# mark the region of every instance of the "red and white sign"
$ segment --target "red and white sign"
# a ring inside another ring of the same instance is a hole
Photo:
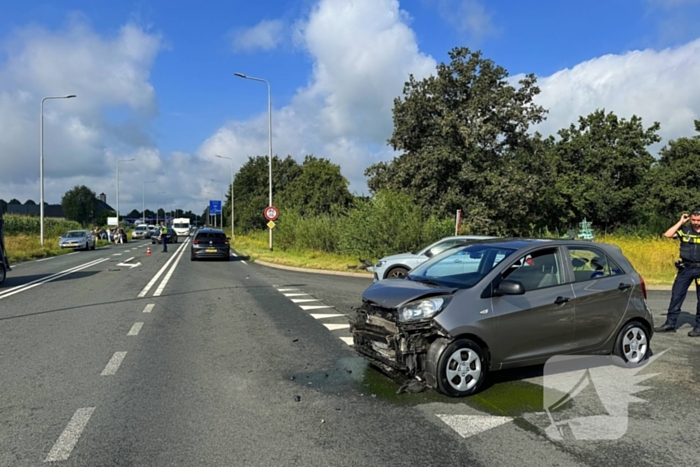
[[[278,210],[274,206],[270,206],[265,209],[264,214],[265,218],[270,221],[273,221],[277,219],[279,214]]]

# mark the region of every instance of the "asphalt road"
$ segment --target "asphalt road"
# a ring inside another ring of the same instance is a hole
[[[634,395],[642,401],[629,404],[629,422],[625,435],[615,440],[554,440],[544,435],[542,367],[494,375],[488,388],[472,398],[455,400],[430,392],[397,395],[398,384],[369,367],[348,345],[347,315],[370,280],[291,272],[254,265],[237,256],[228,262],[190,262],[186,244],[178,255],[178,245],[169,245],[169,253],[161,253],[158,245],[148,257],[145,241],[16,266],[0,291],[0,465],[14,466],[55,464],[89,466],[296,465],[310,466],[407,465],[474,466],[697,465],[699,378],[698,340],[686,336],[695,306],[695,297],[690,295],[684,307],[683,328],[676,334],[655,336],[651,343],[656,355],[669,349],[641,373],[659,373],[643,383],[647,389]],[[649,301],[658,324],[670,297],[667,292],[651,292]]]

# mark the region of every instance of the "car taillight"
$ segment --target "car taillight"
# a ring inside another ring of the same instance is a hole
[[[200,242],[200,240],[194,240],[193,243],[195,244],[199,244]]]
[[[647,292],[646,285],[644,279],[640,276],[641,287],[642,289],[643,294],[645,301],[647,298]]]

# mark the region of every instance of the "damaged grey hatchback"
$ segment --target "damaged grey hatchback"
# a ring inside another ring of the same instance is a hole
[[[412,270],[404,280],[382,280],[365,289],[362,304],[351,321],[354,349],[380,369],[391,374],[397,373],[417,379],[447,395],[459,397],[471,395],[478,391],[489,371],[541,364],[551,357],[565,354],[618,355],[629,364],[640,364],[649,356],[653,327],[644,281],[616,246],[575,240],[547,240],[497,239],[449,249]]]

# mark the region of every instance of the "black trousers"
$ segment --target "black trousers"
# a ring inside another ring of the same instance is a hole
[[[167,240],[166,236],[163,236],[162,238],[163,252],[167,252]]]
[[[681,307],[686,297],[688,289],[693,281],[700,278],[700,267],[686,267],[679,271],[674,281],[672,288],[672,295],[666,319],[666,323],[675,326],[681,311]],[[700,284],[696,283],[696,289],[697,301],[695,327],[700,329]]]

